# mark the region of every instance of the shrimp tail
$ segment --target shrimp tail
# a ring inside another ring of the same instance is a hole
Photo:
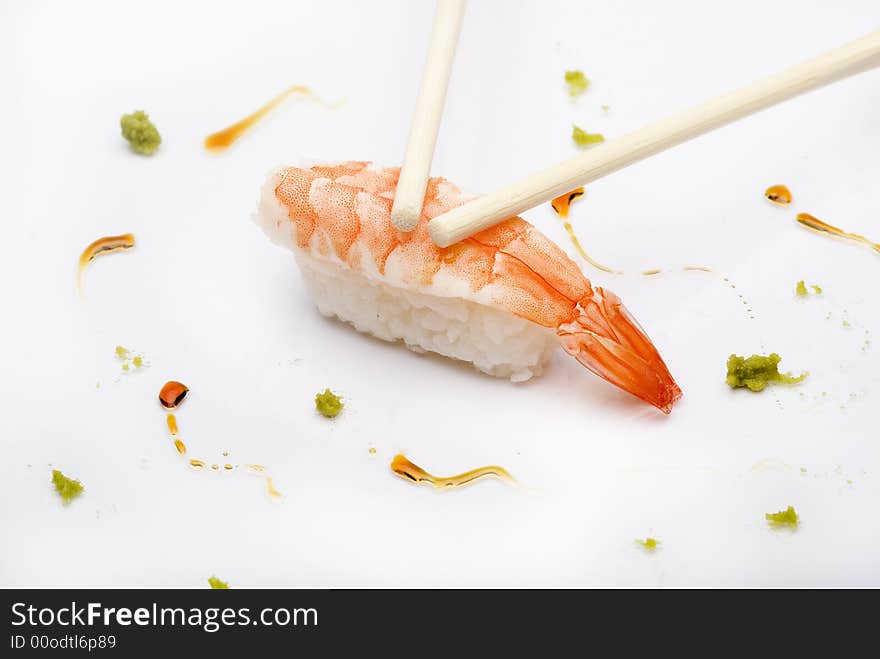
[[[578,303],[579,314],[573,321],[560,325],[556,331],[564,350],[589,370],[616,386],[653,405],[668,415],[682,393],[650,339],[615,294],[597,286]]]

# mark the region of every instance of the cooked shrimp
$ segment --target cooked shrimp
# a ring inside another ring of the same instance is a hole
[[[592,286],[575,263],[555,244],[522,218],[514,217],[447,248],[436,247],[428,234],[427,221],[470,199],[445,178],[429,179],[420,225],[411,233],[400,233],[391,224],[391,209],[399,168],[378,168],[366,162],[348,162],[334,165],[318,165],[309,169],[287,168],[275,173],[267,184],[258,220],[276,240],[289,242],[297,254],[366,279],[371,286],[385,286],[388,290],[430,296],[429,300],[455,300],[496,310],[553,332],[564,350],[588,369],[613,384],[668,413],[682,394],[654,345],[613,292]],[[440,340],[420,342],[391,325],[379,331],[331,308],[329,315],[337,315],[364,330],[390,340],[403,338],[413,349],[428,350],[478,362]],[[322,290],[323,295],[339,295]]]

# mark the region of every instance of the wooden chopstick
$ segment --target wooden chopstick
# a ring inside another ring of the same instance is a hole
[[[577,157],[557,164],[463,205],[433,219],[429,224],[430,236],[438,246],[446,247],[517,214],[551,200],[560,195],[678,144],[820,86],[880,66],[880,30],[857,40],[781,72],[642,128],[620,138],[594,147]]]
[[[392,224],[401,231],[411,231],[417,226],[420,217],[451,70],[465,4],[464,0],[438,0],[430,45],[412,121],[406,150],[392,209]]]

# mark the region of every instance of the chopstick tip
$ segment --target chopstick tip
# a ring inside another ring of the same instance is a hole
[[[392,209],[391,218],[392,223],[397,230],[405,232],[409,232],[415,229],[418,224],[420,213],[409,207],[395,204]]]

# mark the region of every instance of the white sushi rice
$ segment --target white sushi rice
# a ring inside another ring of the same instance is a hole
[[[287,247],[293,252],[313,301],[322,315],[338,318],[353,325],[357,330],[387,341],[401,341],[413,351],[434,353],[473,364],[480,371],[517,382],[539,375],[558,345],[554,331],[513,315],[504,310],[458,296],[436,295],[424,292],[426,287],[394,286],[377,272],[354,271],[335,257],[324,257],[296,246],[294,225],[287,215],[287,209],[275,198],[274,191],[278,181],[277,176],[272,176],[264,187],[260,206],[253,219],[275,243]],[[361,262],[368,265],[372,259],[364,258]]]

